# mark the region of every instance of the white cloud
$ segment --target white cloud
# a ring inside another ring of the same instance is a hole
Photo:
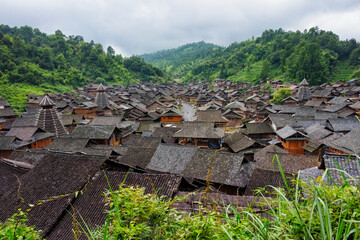
[[[315,26],[332,31],[339,35],[341,39],[352,38],[360,39],[357,28],[360,24],[360,0],[320,0],[316,1],[306,0],[254,0],[250,1],[240,0],[147,0],[54,0],[50,1],[38,0],[29,1],[23,0],[1,0],[0,23],[12,26],[30,25],[50,34],[59,28],[65,35],[82,35],[86,41],[94,40],[103,44],[104,48],[108,45],[112,45],[115,50],[127,56],[147,52],[176,47],[183,44],[202,40],[224,45],[258,36],[265,30],[270,28],[275,29],[282,28],[286,30],[302,30]]]

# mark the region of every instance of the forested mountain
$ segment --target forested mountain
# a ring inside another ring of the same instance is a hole
[[[150,64],[146,63],[139,57],[133,56],[128,58],[124,58],[115,52],[110,45],[105,51],[100,43],[89,42],[85,42],[82,36],[66,36],[59,30],[50,35],[43,33],[38,29],[34,29],[28,26],[16,27],[12,28],[6,25],[0,25],[0,86],[2,89],[0,96],[4,97],[13,105],[23,105],[26,93],[38,93],[54,91],[68,91],[75,87],[79,87],[91,82],[97,82],[122,84],[137,83],[137,78],[141,81],[160,80],[165,80],[164,72],[158,68],[154,67]]]
[[[197,57],[197,48],[192,48],[191,56],[195,57],[195,59],[183,59],[182,57],[186,52],[188,47],[196,44],[185,45],[176,49],[162,51],[152,54],[148,54],[142,55],[145,61],[167,70],[172,76],[181,78],[185,82],[191,79],[200,80],[211,80],[217,78],[226,78],[233,81],[250,81],[254,83],[270,78],[275,78],[287,81],[300,81],[305,77],[309,80],[310,84],[317,85],[327,81],[346,80],[353,78],[360,77],[360,44],[354,39],[341,41],[337,35],[330,31],[324,31],[315,27],[303,32],[298,31],[294,32],[280,29],[276,30],[265,30],[260,37],[254,39],[241,42],[236,42],[225,48],[217,47],[212,49],[212,51],[204,51],[204,48],[199,48],[199,56]]]
[[[185,75],[194,68],[194,66],[200,65],[203,59],[211,56],[215,56],[221,51],[222,47],[214,44],[209,43],[201,42],[187,44],[174,49],[158,51],[154,53],[140,55],[146,62],[150,63],[155,66],[166,70],[171,73],[173,78],[180,78]]]

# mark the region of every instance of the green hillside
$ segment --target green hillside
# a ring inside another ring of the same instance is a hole
[[[115,52],[110,45],[105,51],[100,43],[89,42],[85,42],[82,36],[66,36],[59,30],[50,35],[43,33],[38,29],[34,29],[28,26],[16,27],[12,28],[6,25],[0,25],[0,86],[2,89],[0,96],[8,100],[11,105],[21,110],[24,106],[26,102],[26,93],[61,92],[72,90],[75,87],[80,87],[91,82],[104,83],[121,84],[126,85],[130,83],[136,83],[139,81],[163,81],[167,80],[162,70],[144,62],[141,58],[134,56],[128,58],[124,58]]]
[[[281,29],[275,30],[270,29],[263,32],[261,36],[252,40],[248,40],[240,42],[236,42],[225,48],[219,47],[205,51],[205,43],[196,43],[204,46],[201,48],[191,47],[191,54],[192,58],[181,58],[189,51],[189,47],[197,45],[195,44],[185,45],[176,49],[160,51],[152,54],[146,54],[141,56],[144,60],[157,66],[167,71],[170,75],[180,78],[185,82],[194,79],[198,81],[202,80],[206,80],[210,81],[216,78],[224,78],[234,81],[250,81],[254,83],[270,78],[281,79],[287,81],[301,81],[305,76],[312,85],[318,85],[324,82],[331,82],[339,80],[347,80],[360,77],[359,64],[360,66],[360,44],[353,39],[341,41],[337,35],[330,31],[321,30],[316,27],[300,32],[285,31]],[[199,51],[198,58],[196,52]]]
[[[220,53],[223,48],[217,45],[202,41],[200,42],[187,44],[174,49],[160,51],[153,53],[140,55],[145,61],[155,66],[163,69],[170,73],[172,78],[180,78],[184,76],[196,66],[200,65],[203,61],[205,59],[209,57],[215,57]]]

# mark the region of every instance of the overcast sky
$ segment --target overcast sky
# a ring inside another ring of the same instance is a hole
[[[360,0],[354,0],[78,0],[77,0],[0,0],[0,24],[6,24],[12,26],[20,26],[27,25],[52,35],[58,28],[66,35],[82,35],[86,41],[93,40],[97,43],[101,43],[105,50],[108,45],[112,45],[117,54],[128,56],[177,47],[187,43],[203,41],[226,46],[236,41],[238,42],[260,36],[264,30],[281,28],[294,31],[308,29],[314,26],[334,32],[343,40],[353,38],[360,42]]]

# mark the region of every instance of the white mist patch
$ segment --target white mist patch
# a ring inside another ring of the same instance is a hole
[[[185,102],[182,101],[181,103],[182,105],[181,110],[183,114],[183,117],[184,121],[190,121],[195,115],[196,109],[192,104]]]

